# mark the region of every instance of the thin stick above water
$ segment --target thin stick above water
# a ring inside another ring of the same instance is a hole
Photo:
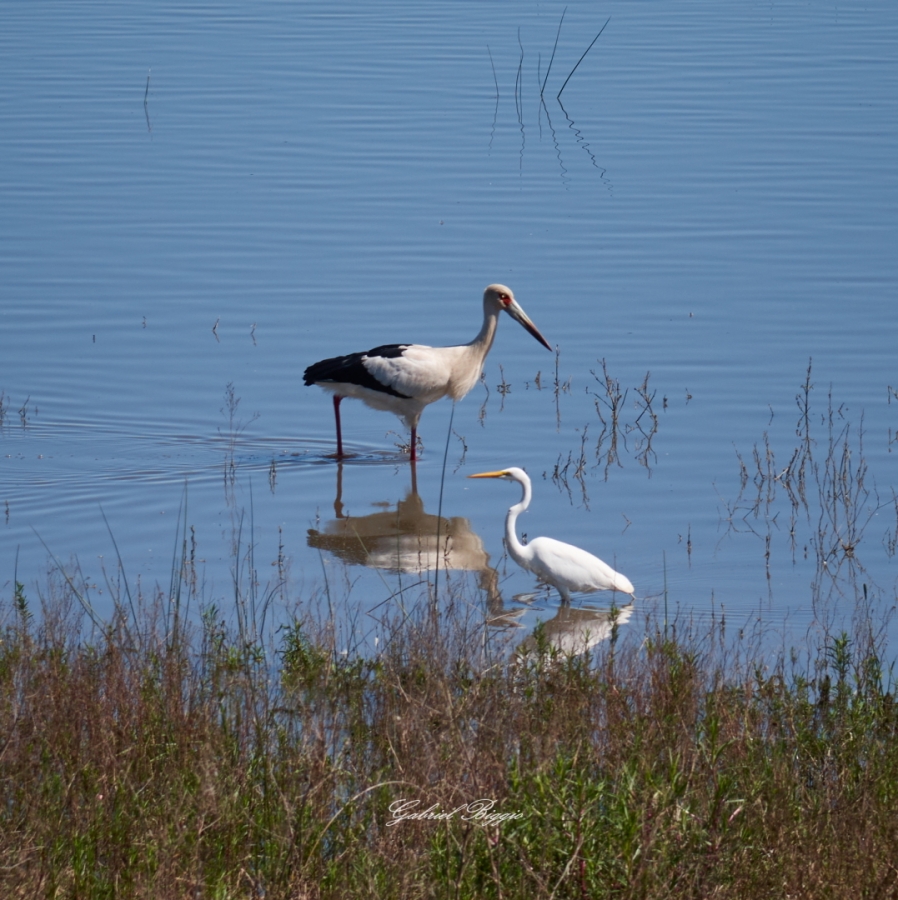
[[[440,533],[442,522],[442,513],[443,495],[449,444],[452,432],[452,425],[454,418],[455,401],[453,401],[442,465],[437,517],[436,548],[436,553],[434,587],[434,604],[436,605],[438,598],[438,590],[440,563]],[[414,473],[414,464],[412,469]]]
[[[546,75],[541,88],[540,95],[542,97],[549,76],[556,51],[561,29],[566,11],[567,7],[565,7],[560,20],[556,36],[555,43],[553,47],[553,51],[547,71]]]
[[[147,80],[146,84],[144,100],[143,102],[148,131],[152,131],[148,110],[148,94],[150,83],[150,78],[151,70],[148,70]]]
[[[556,96],[556,100],[560,98],[561,94],[572,76],[590,50],[604,30],[611,18],[609,17],[589,46],[580,58],[573,68]]]
[[[496,89],[496,97],[498,100],[500,94],[499,87],[494,64],[489,45],[487,45],[488,52],[494,77],[494,81]]]

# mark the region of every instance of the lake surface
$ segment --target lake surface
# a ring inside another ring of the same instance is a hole
[[[720,615],[791,639],[848,621],[865,594],[884,612],[896,605],[898,346],[898,9],[892,4],[708,4],[306,3],[208,4],[3,3],[0,33],[0,442],[0,593],[9,598],[20,581],[31,599],[48,590],[47,570],[57,565],[85,585],[100,616],[112,607],[104,572],[165,592],[186,536],[203,597],[226,610],[239,593],[275,591],[278,605],[327,598],[366,634],[433,569],[432,519],[442,512],[453,550],[442,556],[479,611],[526,631],[559,612],[557,593],[519,602],[537,583],[504,557],[502,520],[518,488],[465,475],[515,465],[532,474],[535,499],[518,527],[582,545],[626,573],[636,586],[637,610],[666,603],[685,617]],[[413,473],[398,446],[408,438],[399,420],[348,400],[343,406],[344,441],[354,457],[336,465],[330,397],[302,384],[303,369],[318,359],[398,341],[446,345],[470,340],[480,327],[483,287],[505,282],[557,351],[557,358],[504,316],[480,386],[454,408],[444,400],[422,416],[423,456]],[[610,16],[603,33],[556,97],[578,60]]]

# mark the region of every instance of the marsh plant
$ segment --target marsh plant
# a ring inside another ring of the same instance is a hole
[[[868,562],[876,555],[894,556],[898,531],[898,500],[892,488],[882,494],[870,474],[865,449],[864,423],[851,421],[845,406],[836,402],[830,389],[823,404],[816,400],[811,363],[795,400],[798,412],[793,439],[783,445],[782,440],[774,441],[767,432],[752,448],[750,462],[736,449],[741,481],[738,497],[726,505],[727,532],[750,534],[762,545],[769,580],[772,555],[790,558],[792,563],[810,559],[814,566],[810,597],[816,619],[832,632],[838,615],[842,621],[856,619],[851,629],[867,627],[869,604],[879,601],[892,614],[896,608],[891,589],[877,584]]]
[[[377,642],[348,640],[308,597],[274,626],[252,621],[262,607],[235,583],[241,615],[231,620],[194,594],[194,614],[171,609],[194,591],[191,577],[173,576],[174,593],[124,590],[109,621],[91,620],[79,580],[56,571],[37,595],[17,584],[0,611],[0,895],[5,897],[526,898],[892,896],[897,889],[898,710],[890,668],[872,627],[828,635],[814,654],[771,653],[761,635],[730,634],[721,620],[698,628],[684,621],[664,622],[642,609],[642,627],[616,630],[592,653],[564,656],[537,632],[534,649],[522,657],[488,626],[461,582],[445,579],[438,606],[425,586],[403,598],[402,613],[384,611]]]

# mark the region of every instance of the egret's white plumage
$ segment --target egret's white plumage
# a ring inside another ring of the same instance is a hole
[[[416,460],[417,426],[424,407],[446,396],[458,401],[471,390],[480,377],[484,360],[492,345],[500,312],[506,311],[547,348],[552,348],[516,301],[510,288],[494,283],[485,289],[483,301],[483,324],[477,336],[467,344],[445,347],[433,347],[415,344],[384,345],[365,352],[323,360],[308,367],[304,374],[305,385],[315,384],[333,393],[337,435],[337,457],[343,457],[339,404],[345,396],[360,399],[372,408],[392,412],[401,418],[411,431],[411,459]]]
[[[635,589],[627,577],[617,572],[604,562],[588,552],[570,544],[546,537],[537,537],[524,545],[518,540],[515,529],[517,516],[528,508],[532,495],[531,480],[521,468],[512,467],[504,470],[471,475],[470,478],[500,478],[517,482],[523,489],[521,501],[509,508],[505,522],[507,547],[510,555],[520,566],[534,573],[544,582],[556,586],[564,602],[570,602],[572,592],[593,592],[603,590],[613,590],[632,595]]]

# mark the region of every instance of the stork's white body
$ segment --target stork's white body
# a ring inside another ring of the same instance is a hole
[[[489,343],[482,345],[473,343],[447,347],[433,347],[417,344],[403,345],[401,356],[391,357],[363,354],[362,361],[365,369],[380,383],[391,388],[401,396],[347,381],[339,382],[314,382],[321,387],[337,395],[359,399],[372,408],[393,413],[401,418],[409,429],[415,428],[425,407],[447,396],[458,401],[471,390],[479,378],[483,361],[492,343],[493,336],[489,335]],[[491,327],[495,333],[495,319]]]
[[[510,556],[522,567],[532,572],[545,583],[555,586],[566,603],[571,602],[571,593],[610,590],[632,595],[635,589],[629,579],[592,554],[576,546],[547,537],[538,537],[522,545],[516,536],[516,521],[519,514],[527,510],[532,497],[532,486],[528,475],[521,469],[513,467],[502,471],[476,474],[468,477],[477,478],[501,478],[515,481],[521,485],[523,490],[521,501],[509,508],[505,521],[506,545]]]
[[[425,407],[447,396],[454,401],[463,398],[479,380],[485,358],[493,343],[500,312],[506,311],[547,348],[552,348],[516,302],[510,288],[496,284],[486,288],[483,301],[484,319],[478,335],[469,343],[445,347],[434,347],[418,344],[384,345],[365,352],[320,361],[307,368],[304,375],[306,385],[315,384],[333,393],[337,429],[338,457],[343,457],[339,403],[345,397],[360,399],[372,408],[397,414],[412,432],[411,459],[416,459],[417,424]]]

